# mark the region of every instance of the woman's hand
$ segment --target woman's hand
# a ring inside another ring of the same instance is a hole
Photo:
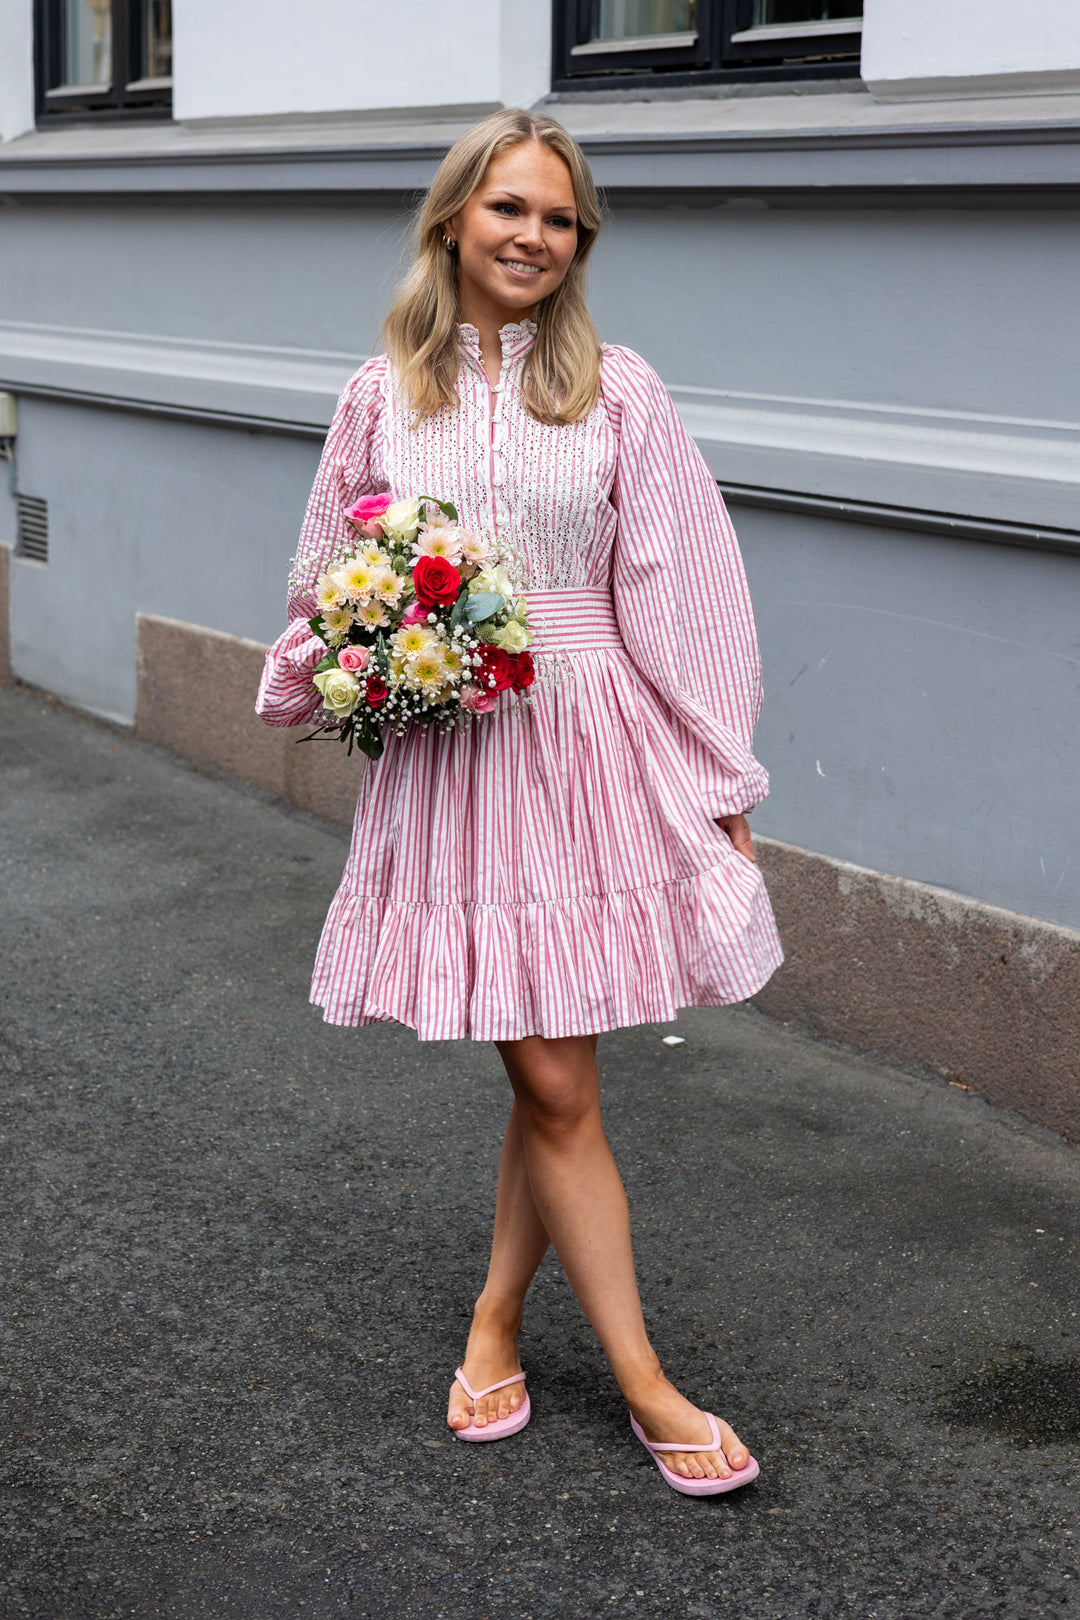
[[[746,816],[742,814],[735,814],[716,819],[716,823],[728,836],[737,852],[752,863],[756,863],[751,834]]]

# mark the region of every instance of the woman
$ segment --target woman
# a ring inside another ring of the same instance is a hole
[[[461,733],[413,728],[364,773],[349,861],[321,939],[311,997],[331,1023],[355,1025],[394,1019],[426,1038],[495,1040],[515,1095],[500,1159],[491,1262],[450,1398],[447,1422],[461,1440],[497,1440],[521,1429],[531,1413],[516,1345],[528,1286],[551,1243],[607,1355],[638,1434],[673,1489],[710,1495],[753,1479],[758,1467],[730,1427],[694,1407],[666,1379],[646,1334],[634,1272],[627,1203],[601,1120],[595,1052],[600,1031],[673,1019],[678,1006],[730,1004],[758,990],[782,958],[744,814],[765,795],[768,780],[749,749],[761,699],[755,631],[739,554],[718,492],[654,372],[632,351],[600,345],[583,301],[584,268],[602,219],[582,152],[556,122],[511,109],[482,121],[451,148],[419,213],[413,266],[383,330],[386,353],[363,366],[341,395],[309,505],[292,580],[289,628],[269,652],[258,708],[272,725],[306,723],[318,710],[310,674],[326,647],[309,632],[315,579],[350,542],[343,514],[359,497],[381,491],[452,499],[469,528],[491,531],[512,547],[533,633],[537,681],[523,710],[508,702]]]

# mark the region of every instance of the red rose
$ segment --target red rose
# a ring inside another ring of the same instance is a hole
[[[534,663],[532,656],[529,652],[525,651],[512,657],[511,662],[511,679],[514,690],[519,691],[527,690],[533,684],[535,677]]]
[[[389,688],[383,679],[378,676],[371,676],[366,683],[364,693],[367,702],[373,706],[379,706],[385,701],[389,694]]]
[[[458,569],[444,556],[422,556],[415,565],[412,576],[417,598],[423,605],[448,607],[455,601],[462,588],[462,580]]]
[[[511,656],[502,649],[489,644],[482,647],[481,654],[483,661],[479,675],[479,683],[482,688],[500,692],[510,689],[513,684]]]

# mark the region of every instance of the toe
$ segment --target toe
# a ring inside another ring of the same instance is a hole
[[[455,1381],[451,1390],[449,1402],[447,1423],[453,1429],[460,1429],[468,1426],[472,1417],[471,1404],[460,1385]]]
[[[746,1467],[749,1460],[749,1452],[729,1425],[720,1420],[719,1425],[724,1455],[731,1469],[738,1471]]]

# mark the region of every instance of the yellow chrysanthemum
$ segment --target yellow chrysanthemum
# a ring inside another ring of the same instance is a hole
[[[433,695],[441,689],[445,683],[446,672],[442,650],[437,646],[433,646],[420,654],[411,661],[409,672],[410,683],[416,686],[429,695]]]
[[[316,602],[319,609],[324,612],[340,607],[343,601],[343,593],[334,579],[330,576],[323,576],[318,582],[316,589]]]
[[[381,628],[389,624],[389,619],[385,607],[380,601],[372,599],[364,602],[358,606],[355,616],[360,623],[369,628]]]
[[[335,571],[333,578],[340,591],[350,600],[359,601],[371,595],[376,577],[376,569],[360,557],[349,558]]]
[[[448,678],[457,679],[463,672],[463,659],[461,654],[453,648],[446,647],[443,653],[443,659],[445,671]]]
[[[353,622],[351,613],[344,606],[323,610],[321,622],[324,633],[334,638],[345,637]]]
[[[430,648],[436,640],[434,632],[423,624],[401,626],[391,639],[391,647],[394,655],[410,662]]]
[[[389,564],[390,560],[389,556],[376,541],[368,541],[358,554],[359,558],[365,563],[374,568],[385,566]]]
[[[376,569],[374,581],[374,594],[381,600],[395,607],[400,599],[405,583],[404,576],[396,572],[392,567],[385,566]]]

